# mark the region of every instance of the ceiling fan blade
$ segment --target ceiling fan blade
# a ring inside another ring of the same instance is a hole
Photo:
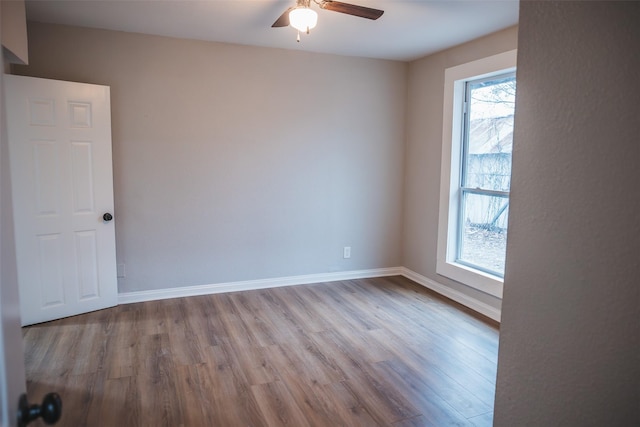
[[[283,27],[289,26],[290,22],[289,21],[289,13],[293,8],[294,7],[290,7],[273,23],[272,28]]]
[[[378,19],[385,12],[381,10],[335,1],[329,0],[325,0],[321,2],[320,7],[323,9],[338,12],[355,16],[369,19],[374,20]]]

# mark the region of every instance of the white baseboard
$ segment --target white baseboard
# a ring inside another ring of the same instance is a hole
[[[500,322],[501,316],[501,310],[491,306],[472,297],[419,274],[405,267],[400,267],[401,274],[411,280],[444,296],[465,306],[498,322]]]
[[[118,304],[125,304],[157,300],[231,292],[252,290],[336,281],[389,276],[402,275],[415,282],[486,316],[499,322],[501,313],[499,309],[486,304],[458,291],[430,279],[404,267],[386,268],[293,276],[265,279],[191,286],[121,293],[118,296]]]
[[[262,289],[298,285],[366,278],[402,275],[402,267],[387,268],[340,272],[326,273],[275,278],[223,283],[160,289],[144,291],[136,291],[118,294],[118,304],[124,304],[165,299],[204,295],[220,293]]]

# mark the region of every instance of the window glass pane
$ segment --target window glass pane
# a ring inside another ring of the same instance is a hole
[[[462,222],[460,232],[459,261],[499,276],[504,276],[507,233],[507,226],[509,199],[505,197],[499,197],[465,192],[463,196]]]
[[[511,159],[516,85],[514,75],[510,76],[489,80],[469,82],[467,86],[467,106],[468,110],[464,165],[464,179],[463,186],[470,188],[478,188],[501,191],[510,191]]]

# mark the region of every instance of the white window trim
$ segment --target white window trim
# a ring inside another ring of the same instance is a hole
[[[462,140],[463,96],[465,83],[470,80],[496,75],[516,70],[517,49],[446,69],[445,76],[443,114],[443,135],[441,169],[441,181],[439,211],[437,260],[436,270],[439,274],[502,299],[503,287],[503,278],[474,269],[455,262],[456,250],[447,242],[457,242],[458,202],[458,185],[460,178],[460,164]]]

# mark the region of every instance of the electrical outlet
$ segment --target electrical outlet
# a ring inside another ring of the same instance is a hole
[[[351,247],[347,246],[343,248],[343,258],[347,259],[351,257]]]

